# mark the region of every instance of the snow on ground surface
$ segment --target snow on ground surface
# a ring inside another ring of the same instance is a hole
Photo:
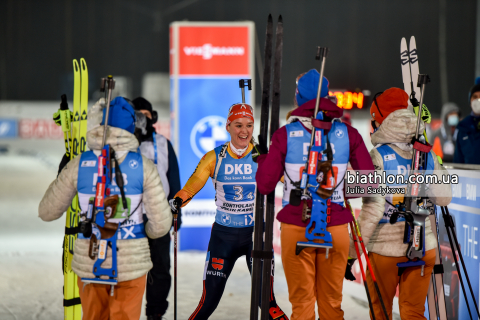
[[[55,179],[58,165],[63,152],[62,141],[23,141],[15,140],[10,142],[3,140],[0,145],[0,320],[46,319],[63,319],[63,305],[62,243],[65,223],[64,218],[48,223],[38,218],[38,205],[49,184]],[[196,307],[201,296],[205,254],[201,252],[180,252],[178,258],[178,313],[178,319],[187,319]],[[239,259],[228,282],[222,299],[215,313],[210,319],[248,319],[250,302],[250,278],[244,259]],[[275,292],[278,303],[289,316],[291,311],[286,283],[280,257],[276,258]],[[353,299],[344,291],[344,298],[342,306],[345,313],[345,319],[369,319],[368,310],[365,304]],[[171,303],[166,315],[166,319],[173,319],[173,285],[169,299]],[[2,151],[4,146],[8,146],[8,152]],[[143,311],[141,319],[146,319]]]

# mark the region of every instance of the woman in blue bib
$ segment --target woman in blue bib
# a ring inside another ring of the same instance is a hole
[[[200,320],[208,319],[215,310],[222,296],[228,278],[237,259],[245,254],[247,266],[251,273],[252,264],[251,253],[253,244],[252,237],[254,221],[253,217],[256,187],[255,176],[257,169],[257,165],[252,156],[252,152],[256,146],[251,142],[254,125],[253,108],[247,104],[235,104],[230,109],[227,121],[226,128],[231,137],[231,141],[212,150],[203,156],[194,172],[185,185],[170,202],[173,212],[188,204],[191,199],[202,189],[210,176],[216,192],[216,203],[217,209],[209,243],[203,280],[203,293],[199,304],[188,320]],[[270,319],[289,320],[277,304],[273,292],[270,298]],[[273,272],[271,282],[273,288]]]

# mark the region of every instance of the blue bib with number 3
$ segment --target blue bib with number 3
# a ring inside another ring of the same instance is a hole
[[[251,153],[240,159],[235,159],[226,151],[226,156],[222,159],[216,181],[216,201],[217,211],[215,221],[219,224],[230,227],[240,228],[245,227],[250,227],[254,225],[253,216],[255,200],[255,193],[256,189],[255,176],[257,169],[257,165],[252,159]],[[217,156],[217,166],[222,145],[214,149]]]

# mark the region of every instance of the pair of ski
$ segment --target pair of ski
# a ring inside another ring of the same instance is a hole
[[[435,265],[431,276],[431,280],[427,297],[429,314],[431,320],[435,319],[446,320],[447,316],[444,291],[443,278],[444,269],[443,267],[440,246],[437,214],[435,209],[435,214],[430,216],[433,233],[437,239],[436,258]],[[415,38],[412,36],[410,40],[410,45],[408,48],[404,37],[401,41],[401,54],[402,74],[405,90],[411,98],[412,104],[414,104],[416,95],[421,96],[419,88],[414,84],[419,75],[418,56],[416,47]],[[468,311],[471,319],[473,319],[467,297],[465,287],[460,272],[456,252],[458,252],[469,287],[478,316],[480,317],[480,313],[474,296],[473,291],[458,244],[454,230],[454,224],[447,207],[441,207],[442,212],[450,244],[459,274],[459,279],[467,305]],[[428,138],[424,131],[425,139]],[[419,107],[418,112],[421,112]]]
[[[275,217],[275,191],[266,196],[260,194],[257,189],[255,209],[254,234],[253,247],[251,256],[253,261],[252,272],[251,305],[250,320],[258,320],[258,305],[261,300],[261,320],[268,320],[270,315],[269,304],[271,292],[273,289],[272,277],[273,249],[273,224]],[[283,42],[283,22],[281,14],[278,18],[275,35],[275,47],[273,77],[273,87],[271,92],[272,59],[273,39],[273,20],[270,13],[267,20],[266,36],[264,52],[264,62],[261,109],[260,128],[258,143],[262,146],[262,150],[267,150],[267,142],[269,123],[269,113],[270,115],[270,140],[279,126],[280,95]],[[271,113],[269,106],[271,100]]]
[[[416,86],[419,74],[418,53],[417,53],[415,37],[413,35],[410,39],[410,43],[408,47],[405,38],[402,38],[401,43],[400,53],[402,72],[402,77],[404,85],[404,89],[410,98],[409,103],[420,110],[424,107],[420,108],[417,98],[419,98],[421,94],[421,89],[417,85]],[[425,139],[428,144],[428,140],[425,129],[423,133]]]
[[[430,319],[447,319],[446,306],[445,301],[443,281],[443,267],[441,257],[440,244],[438,240],[438,221],[435,213],[435,216],[431,216],[432,231],[437,239],[436,258],[435,265],[431,276],[431,280],[427,297],[429,314]],[[409,46],[407,46],[407,42],[405,38],[401,38],[400,54],[402,73],[402,77],[404,85],[404,89],[414,103],[417,97],[421,96],[420,88],[415,85],[418,78],[419,72],[418,53],[417,51],[415,37],[411,36]],[[426,134],[424,139],[427,139]]]
[[[420,88],[415,85],[418,78],[419,72],[418,53],[417,51],[415,37],[411,36],[409,46],[407,46],[407,42],[405,38],[402,38],[400,48],[400,53],[402,73],[402,77],[404,85],[404,89],[413,102],[414,100],[421,95]],[[437,240],[436,257],[435,266],[431,276],[431,280],[427,297],[429,314],[430,319],[447,319],[446,306],[445,301],[443,281],[443,267],[441,257],[440,244]],[[431,218],[432,231],[438,240],[438,221],[436,215]],[[426,134],[424,139],[427,139]]]
[[[66,101],[66,96],[62,95],[62,103],[60,109],[60,120],[65,140],[66,156],[72,159],[85,151],[86,145],[87,120],[88,100],[88,69],[85,61],[82,57],[79,64],[77,60],[73,60],[74,76],[73,117],[71,118]],[[65,234],[63,246],[64,301],[64,319],[69,320],[80,320],[82,315],[81,308],[81,304],[77,282],[77,276],[73,271],[71,266],[75,241],[79,231],[78,226],[80,209],[78,199],[78,195],[76,195],[67,211],[66,219]]]

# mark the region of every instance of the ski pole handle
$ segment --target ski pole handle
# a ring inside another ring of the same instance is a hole
[[[241,88],[242,92],[242,103],[245,103],[245,86],[247,86],[248,90],[252,90],[252,88],[251,79],[240,79],[239,82],[239,87]]]
[[[422,111],[423,103],[425,92],[425,87],[428,82],[430,82],[430,78],[429,78],[428,74],[419,74],[418,77],[417,87],[421,88],[420,94],[421,93],[420,99],[420,103],[418,113],[417,120],[417,124],[415,136],[415,139],[418,139],[419,131],[420,124]]]
[[[60,121],[62,129],[65,133],[70,131],[71,117],[71,113],[68,107],[67,98],[65,94],[64,93],[61,97],[60,112]]]
[[[317,53],[315,59],[318,60],[322,59],[327,57],[329,49],[326,47],[322,47],[318,46],[317,49]]]
[[[60,110],[68,110],[68,107],[67,98],[65,94],[63,94],[62,93],[61,98]]]

